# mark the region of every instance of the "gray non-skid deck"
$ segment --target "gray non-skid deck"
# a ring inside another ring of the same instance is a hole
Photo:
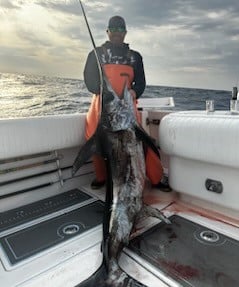
[[[92,197],[83,192],[77,189],[76,189],[54,196],[50,197],[46,199],[14,209],[1,213],[0,214],[0,232],[30,221],[34,219],[39,218],[46,215],[68,207],[85,201]]]
[[[162,222],[130,241],[129,248],[131,250],[154,266],[168,277],[171,278],[185,287],[239,287],[239,281],[238,263],[239,253],[239,242],[222,234],[179,216],[175,215],[170,217],[172,224],[168,225]],[[54,246],[81,234],[101,224],[103,219],[104,205],[102,201],[95,199],[82,191],[75,189],[64,193],[1,214],[0,232],[2,231],[59,210],[81,203],[83,203],[74,207],[74,210],[68,211],[55,217],[3,236],[0,238],[0,242],[2,249],[12,266],[40,253]],[[102,268],[90,278],[79,286],[90,286],[95,279],[103,279],[105,276]],[[143,286],[135,281],[136,286]]]
[[[32,256],[57,244],[61,243],[90,229],[102,223],[104,204],[98,200],[96,201],[72,211],[51,219],[45,221],[24,229],[5,236],[0,239],[0,243],[12,266],[13,265]]]
[[[66,209],[64,214],[56,215],[52,218],[14,232],[9,231],[9,234],[0,237],[0,243],[3,250],[7,257],[10,264],[13,265],[38,253],[84,232],[102,223],[102,220],[104,205],[102,201],[94,199],[89,195],[84,192],[77,189],[75,189],[47,198],[43,200],[14,209],[0,214],[0,232],[7,230],[20,225],[45,216],[52,213]],[[68,211],[68,213],[66,208],[74,206],[74,210]]]
[[[132,240],[129,247],[140,256],[165,273],[167,277],[171,277],[177,282],[186,287],[238,287],[239,283],[238,261],[239,255],[239,242],[224,235],[204,227],[179,216],[175,215],[170,218],[172,222],[171,226],[164,223],[160,223],[141,235]]]

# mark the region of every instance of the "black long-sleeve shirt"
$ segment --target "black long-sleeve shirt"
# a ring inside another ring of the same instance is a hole
[[[102,64],[124,64],[132,66],[134,71],[134,78],[132,84],[132,88],[136,93],[136,98],[139,98],[142,94],[144,92],[146,83],[145,80],[145,76],[143,63],[142,56],[136,51],[129,49],[129,45],[124,43],[120,46],[112,44],[109,40],[100,47],[96,48],[97,53]],[[84,79],[86,86],[90,92],[95,94],[99,94],[100,90],[100,79],[98,66],[94,51],[91,51],[88,56],[85,67],[84,72]]]

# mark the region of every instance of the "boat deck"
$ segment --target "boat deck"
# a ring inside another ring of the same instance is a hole
[[[65,287],[77,286],[92,275],[101,266],[102,260],[101,246],[102,238],[102,216],[104,207],[105,189],[91,190],[90,183],[94,177],[92,163],[88,162],[72,177],[72,166],[80,147],[84,142],[84,115],[72,115],[60,117],[34,118],[29,126],[29,119],[11,120],[2,121],[0,126],[2,133],[0,155],[0,184],[1,188],[0,203],[0,285],[6,287],[40,287],[44,286]],[[119,261],[121,268],[131,276],[148,287],[189,287],[239,287],[239,281],[237,264],[239,255],[239,219],[237,199],[238,163],[234,156],[237,140],[234,141],[235,147],[223,149],[221,145],[225,136],[215,141],[215,136],[222,136],[214,126],[225,124],[225,131],[231,130],[233,137],[238,134],[233,130],[238,128],[237,120],[223,115],[189,114],[178,114],[169,118],[163,130],[164,117],[166,113],[150,112],[146,114],[144,110],[143,117],[146,122],[153,123],[145,127],[162,147],[162,140],[167,139],[164,147],[179,148],[175,157],[175,150],[168,150],[168,154],[161,152],[161,157],[164,168],[169,170],[170,185],[177,191],[165,192],[145,186],[144,202],[160,210],[173,221],[171,225],[165,225],[157,219],[146,218],[136,226],[129,246],[124,249]],[[212,183],[220,182],[224,187],[223,192],[214,192],[213,188],[207,188],[204,181],[210,178]],[[216,143],[220,153],[214,153]],[[207,130],[208,123],[212,124],[212,129]],[[194,137],[187,138],[195,130]],[[205,150],[205,140],[211,137],[208,141]],[[195,122],[199,125],[196,131]],[[207,162],[210,155],[212,160]],[[168,124],[172,125],[169,130]]]
[[[0,277],[4,278],[5,286],[41,286],[44,281],[54,277],[54,286],[63,286],[62,282],[68,278],[70,283],[65,286],[74,286],[91,275],[100,266],[102,259],[100,248],[102,236],[102,222],[104,194],[104,188],[93,192],[87,183],[80,190],[75,188],[55,196],[2,213],[0,229],[0,241],[1,245],[0,254],[3,265],[0,270]],[[144,200],[154,202],[153,206],[163,211],[172,221],[172,225],[167,225],[156,219],[146,219],[137,228],[128,247],[124,251],[120,259],[120,265],[129,275],[148,286],[193,286],[197,287],[206,286],[239,286],[239,279],[236,262],[239,255],[239,235],[237,222],[230,223],[225,220],[204,214],[199,214],[196,209],[187,210],[175,197],[174,193],[165,193],[156,190],[148,191]],[[62,273],[64,269],[68,269],[66,278]],[[75,273],[68,273],[71,267]],[[162,198],[157,203],[154,198]],[[207,271],[213,269],[214,273]],[[155,196],[160,193],[160,197]],[[39,275],[44,272],[44,276]]]

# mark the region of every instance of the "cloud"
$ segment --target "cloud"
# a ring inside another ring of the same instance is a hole
[[[98,1],[86,0],[82,1],[96,44],[101,45],[106,39],[106,29],[109,18],[114,15],[121,15],[126,18],[128,33],[126,39],[132,49],[138,50],[143,56],[148,84],[172,85],[198,87],[212,87],[217,83],[217,88],[230,89],[236,77],[239,77],[238,53],[239,35],[239,0],[166,0],[133,0],[129,1],[115,0]],[[1,8],[0,12],[1,20],[0,32],[1,42],[0,52],[1,58],[0,63],[2,68],[18,71],[22,69],[39,73],[46,73],[56,75],[82,78],[82,71],[88,52],[93,48],[90,39],[79,2],[75,0],[34,0],[30,1],[22,0],[1,0]]]
[[[4,9],[4,8],[9,9],[18,9],[19,7],[19,6],[16,1],[6,0],[1,0],[1,8]]]

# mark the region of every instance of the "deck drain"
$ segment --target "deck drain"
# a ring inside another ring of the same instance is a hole
[[[74,224],[70,224],[70,225],[65,226],[62,231],[64,234],[68,235],[72,235],[78,232],[80,228],[78,225]]]
[[[219,241],[219,236],[218,234],[214,232],[209,230],[204,230],[206,231],[202,231],[200,234],[201,239],[202,239],[207,242],[214,243],[218,241]]]

